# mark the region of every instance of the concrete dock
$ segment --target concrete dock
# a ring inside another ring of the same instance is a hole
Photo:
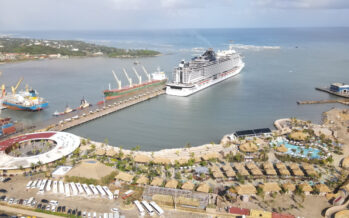
[[[79,110],[66,114],[46,120],[42,122],[35,123],[31,125],[21,125],[17,127],[17,132],[13,134],[6,136],[1,137],[0,140],[4,140],[10,137],[14,137],[21,134],[30,133],[38,131],[63,131],[74,127],[94,120],[120,110],[145,101],[149,100],[165,93],[164,87],[159,87],[155,89],[154,88],[146,89],[141,93],[137,93],[117,98],[117,99],[105,101],[105,102],[101,104],[97,104],[81,110]]]
[[[340,100],[333,99],[329,100],[325,100],[309,101],[298,101],[297,104],[317,104],[332,103],[339,103],[347,105],[349,105],[349,100]]]
[[[331,91],[329,88],[325,88],[318,87],[314,88],[319,91],[327,92],[327,93],[335,95],[341,97],[345,98],[349,98],[349,94],[342,94],[335,92]]]
[[[120,110],[131,106],[144,101],[151,99],[160,95],[165,94],[165,90],[159,89],[161,90],[156,90],[149,92],[145,94],[139,95],[134,96],[127,99],[121,99],[113,101],[114,100],[107,101],[103,104],[93,110],[91,108],[87,108],[88,110],[79,111],[79,113],[72,114],[69,118],[66,118],[55,123],[51,124],[45,128],[45,130],[58,131],[62,131],[91,121],[102,117]]]

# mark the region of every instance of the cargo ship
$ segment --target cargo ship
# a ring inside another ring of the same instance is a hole
[[[3,101],[3,105],[7,108],[12,110],[33,111],[39,111],[44,109],[48,107],[48,102],[43,99],[43,98],[39,97],[37,92],[35,92],[37,91],[32,89],[27,91],[22,91],[17,94],[14,94],[10,96],[6,96],[4,100]]]
[[[167,84],[166,90],[166,94],[170,95],[179,96],[188,96],[222,81],[235,76],[243,69],[245,65],[239,53],[238,53],[231,47],[227,50],[215,52],[210,48],[201,55],[197,57],[192,58],[192,60],[188,62],[182,61],[179,64],[174,70],[173,75],[173,81]]]
[[[37,91],[33,89],[29,89],[27,85],[26,84],[26,89],[25,91],[21,91],[17,94],[16,92],[23,79],[24,78],[20,78],[15,87],[11,87],[12,91],[12,93],[6,93],[5,87],[6,86],[2,85],[2,98],[1,96],[2,105],[7,108],[12,110],[33,111],[39,111],[44,109],[48,107],[48,102],[46,101],[42,98],[38,96],[38,92]]]
[[[144,72],[148,79],[146,82],[142,82],[142,78],[140,74],[137,72],[135,68],[133,68],[133,70],[136,75],[138,79],[138,84],[133,84],[132,80],[125,69],[123,69],[123,71],[130,85],[126,87],[122,87],[121,82],[116,75],[114,71],[112,71],[115,79],[118,85],[118,89],[111,89],[109,86],[109,89],[104,91],[104,97],[105,101],[115,99],[129,95],[132,95],[136,93],[144,91],[148,89],[149,89],[165,87],[167,80],[165,73],[158,68],[158,70],[150,75],[147,71],[143,66],[142,68]],[[102,101],[97,103],[100,104],[104,102]]]
[[[9,135],[16,132],[16,129],[12,121],[11,122],[11,118],[0,118],[0,137],[4,136]]]

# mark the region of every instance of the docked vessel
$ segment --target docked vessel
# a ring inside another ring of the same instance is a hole
[[[153,73],[150,75],[144,67],[142,67],[144,72],[146,75],[148,80],[146,82],[142,82],[142,78],[140,74],[137,72],[135,68],[133,68],[133,70],[136,75],[138,79],[138,84],[133,84],[132,80],[129,76],[125,69],[123,69],[123,71],[130,85],[126,87],[122,87],[121,82],[116,75],[114,71],[113,72],[114,77],[118,85],[118,89],[114,89],[108,88],[110,89],[103,91],[105,100],[110,100],[125,96],[134,94],[138,92],[141,92],[147,89],[165,87],[167,80],[165,73],[158,68],[158,71]]]
[[[0,118],[0,137],[4,136],[9,135],[16,132],[16,129],[12,121],[11,122],[11,118]]]
[[[13,110],[34,111],[39,111],[44,109],[48,107],[48,102],[46,101],[42,98],[38,96],[38,92],[37,91],[33,89],[29,89],[27,85],[25,91],[21,91],[17,94],[16,92],[23,79],[24,78],[20,78],[15,87],[11,86],[12,92],[13,93],[6,93],[5,87],[6,86],[2,85],[2,94],[1,101],[3,106],[9,109]]]
[[[220,51],[216,53],[210,48],[201,55],[197,57],[192,58],[192,60],[188,62],[182,61],[180,63],[174,70],[173,75],[173,82],[166,84],[166,94],[177,96],[188,96],[224,80],[239,74],[245,65],[239,53],[238,53],[230,47],[228,50]]]
[[[59,116],[67,114],[75,111],[84,109],[89,107],[93,105],[91,104],[84,98],[81,100],[80,106],[75,109],[70,108],[68,105],[66,107],[64,111],[65,112],[60,112],[56,111],[52,114],[55,116]]]
[[[39,111],[44,109],[48,107],[48,102],[43,99],[43,98],[39,97],[37,91],[32,89],[31,90],[25,91],[21,91],[17,94],[13,93],[15,94],[8,96],[7,95],[3,101],[3,105],[7,108],[13,110],[35,111]]]

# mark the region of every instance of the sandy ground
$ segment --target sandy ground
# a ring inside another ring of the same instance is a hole
[[[191,153],[193,153],[197,156],[202,156],[214,152],[222,152],[227,153],[231,152],[235,153],[237,150],[237,146],[233,144],[229,146],[224,146],[226,142],[228,142],[227,136],[224,136],[222,139],[220,144],[207,144],[199,146],[187,148],[183,148],[165,149],[158,151],[151,152],[147,151],[134,151],[123,149],[122,148],[122,152],[126,155],[131,154],[135,155],[139,154],[144,155],[151,157],[157,158],[158,157],[171,159],[169,160],[174,163],[176,160],[183,159],[187,159],[191,158]],[[113,149],[117,152],[119,152],[121,148],[108,145],[106,145],[103,143],[92,141],[90,143],[96,145],[96,149],[104,149],[106,150]],[[90,148],[90,145],[80,146],[80,150],[85,150]]]
[[[343,110],[339,109],[332,109],[332,110],[325,112],[324,115],[325,120],[324,124],[330,128],[332,130],[336,132],[339,142],[343,144],[343,155],[339,155],[333,154],[334,160],[334,164],[337,168],[340,164],[340,161],[345,157],[349,156],[349,134],[347,131],[349,124],[349,110],[347,113],[343,113]]]
[[[57,216],[48,214],[44,214],[28,210],[21,209],[17,208],[10,207],[2,205],[0,205],[0,211],[8,212],[9,213],[25,215],[31,216],[35,216],[39,218],[61,218],[61,216]]]
[[[271,211],[278,208],[285,209],[282,213],[288,213],[297,216],[308,218],[318,218],[323,217],[321,213],[323,209],[331,206],[325,197],[313,196],[306,196],[303,201],[301,197],[297,196],[295,198],[289,195],[279,195],[274,199],[270,197],[265,197],[267,204],[262,203],[258,196],[257,201],[253,200],[247,203],[239,201],[233,205],[240,207],[260,210]],[[299,208],[293,208],[297,206]]]

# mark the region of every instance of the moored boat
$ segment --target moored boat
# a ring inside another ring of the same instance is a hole
[[[37,92],[35,92],[37,91],[32,89],[28,91],[22,91],[17,94],[14,94],[10,96],[6,96],[4,100],[3,101],[3,105],[7,108],[12,110],[33,111],[39,111],[44,109],[48,107],[48,102],[43,99],[43,98],[39,97]]]
[[[16,92],[23,79],[24,78],[20,78],[15,87],[11,86],[12,92],[13,93],[6,93],[5,87],[6,86],[2,85],[2,105],[7,108],[12,110],[33,111],[39,111],[44,109],[48,107],[48,102],[43,99],[43,98],[38,96],[38,92],[37,91],[33,89],[29,89],[27,84],[25,91],[21,91],[17,94]]]
[[[166,90],[166,94],[170,95],[179,96],[188,96],[213,85],[227,79],[235,76],[240,73],[245,65],[239,53],[238,53],[231,47],[227,50],[215,52],[211,49],[209,49],[201,55],[197,57],[192,58],[192,60],[188,62],[182,61],[179,64],[174,70],[173,75],[173,81],[167,84]]]
[[[132,79],[128,75],[125,69],[123,69],[124,72],[127,79],[129,83],[129,86],[125,87],[121,87],[121,82],[113,71],[113,74],[116,81],[118,85],[118,89],[110,89],[103,91],[105,100],[110,100],[125,96],[134,94],[138,92],[141,92],[146,89],[151,88],[161,87],[165,87],[167,80],[165,73],[158,68],[158,70],[150,75],[143,66],[143,70],[146,75],[148,79],[146,82],[142,82],[142,78],[140,74],[139,75],[135,68],[133,68],[133,70],[137,77],[139,81],[139,83],[137,84],[133,84]],[[100,101],[99,104],[101,103]]]
[[[83,98],[80,103],[79,107],[78,107],[74,109],[71,108],[67,105],[64,112],[60,112],[56,111],[52,114],[55,116],[59,116],[67,114],[75,111],[84,109],[89,107],[93,105],[91,104],[84,98]]]

